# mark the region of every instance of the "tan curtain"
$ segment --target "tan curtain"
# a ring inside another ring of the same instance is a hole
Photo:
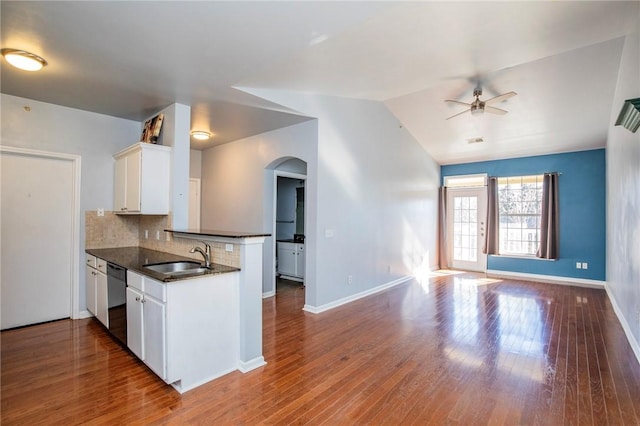
[[[536,254],[537,258],[550,259],[559,259],[559,219],[558,186],[558,173],[545,173],[543,180],[543,194],[541,210],[540,239],[540,244]]]
[[[483,253],[491,255],[492,254],[498,254],[499,250],[499,217],[498,194],[498,179],[494,177],[490,177],[488,180],[487,191],[487,216],[485,225],[485,240],[483,249]]]
[[[448,261],[447,226],[446,205],[447,194],[446,187],[442,186],[439,190],[439,242],[438,246],[439,252],[439,265],[440,269],[445,269],[449,268]]]

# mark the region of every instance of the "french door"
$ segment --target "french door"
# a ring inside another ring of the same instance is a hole
[[[476,188],[448,188],[447,195],[447,237],[449,254],[449,266],[454,269],[486,272],[487,257],[482,251],[486,226],[486,187],[478,187]]]

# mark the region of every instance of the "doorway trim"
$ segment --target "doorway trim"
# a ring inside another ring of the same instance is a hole
[[[277,183],[278,177],[283,177],[297,179],[305,181],[304,189],[305,193],[305,200],[307,200],[307,176],[308,175],[274,169],[273,178],[273,192],[272,196],[273,208],[272,212],[273,218],[272,228],[274,233],[272,240],[272,245],[273,255],[271,260],[272,264],[271,269],[274,272],[270,274],[270,278],[272,291],[263,294],[263,298],[275,296],[276,292],[276,274],[277,270],[276,266],[277,240],[276,236],[277,214]],[[305,201],[304,218],[305,230],[308,223],[308,211]],[[307,271],[309,258],[305,254],[305,271]]]
[[[488,256],[482,251],[482,247],[486,230],[486,225],[487,191],[486,186],[474,186],[470,187],[449,187],[447,191],[447,210],[446,225],[447,239],[451,243],[447,246],[449,263],[449,269],[457,269],[481,272],[486,272]],[[476,248],[478,257],[476,261],[457,260],[458,264],[455,266],[454,251],[454,242],[455,238],[453,225],[454,219],[454,207],[451,202],[457,197],[466,196],[477,197],[476,238]]]
[[[71,286],[71,311],[69,314],[71,319],[79,319],[82,317],[79,308],[79,281],[80,269],[79,265],[80,237],[80,199],[81,177],[81,156],[77,155],[44,151],[22,148],[0,145],[0,153],[6,153],[36,158],[41,158],[68,161],[72,162],[72,222],[70,240],[71,238],[70,268]]]

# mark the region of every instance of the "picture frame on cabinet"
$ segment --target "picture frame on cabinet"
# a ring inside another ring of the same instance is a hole
[[[150,119],[145,121],[141,138],[141,142],[147,143],[151,143],[156,144],[161,131],[164,117],[163,114],[158,114]]]

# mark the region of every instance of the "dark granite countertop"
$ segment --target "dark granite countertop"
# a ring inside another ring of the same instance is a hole
[[[157,251],[139,247],[124,247],[120,248],[90,249],[84,250],[89,254],[132,271],[145,275],[157,280],[165,282],[172,282],[191,278],[195,278],[232,272],[241,271],[237,268],[218,264],[212,264],[211,268],[204,272],[196,275],[172,277],[144,268],[143,265],[181,261],[195,261],[194,259],[169,253]]]
[[[185,234],[198,235],[215,237],[236,238],[238,239],[242,238],[261,237],[268,237],[272,235],[268,233],[253,232],[220,231],[222,230],[193,229],[165,229],[166,232],[169,232]]]

